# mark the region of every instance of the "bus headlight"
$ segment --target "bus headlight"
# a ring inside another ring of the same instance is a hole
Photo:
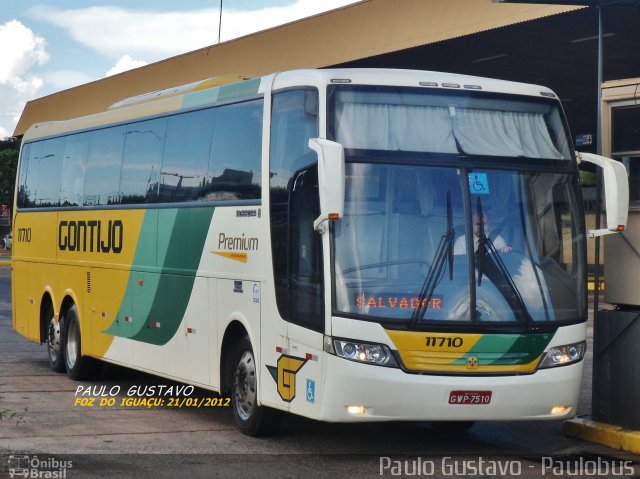
[[[551,348],[545,355],[540,367],[540,369],[569,365],[581,361],[584,357],[586,350],[586,341],[582,341],[582,342],[566,345]]]
[[[366,363],[392,367],[398,367],[396,360],[387,345],[338,339],[334,339],[334,349],[336,356],[355,361]]]

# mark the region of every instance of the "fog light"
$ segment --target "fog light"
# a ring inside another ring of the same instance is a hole
[[[347,406],[347,412],[348,412],[353,415],[364,415],[366,412],[366,408],[363,406]]]
[[[559,405],[552,407],[551,411],[551,415],[563,415],[567,413],[571,410],[571,407]]]

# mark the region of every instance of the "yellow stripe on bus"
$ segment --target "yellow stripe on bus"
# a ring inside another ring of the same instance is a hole
[[[27,212],[16,215],[15,230],[29,231],[28,241],[17,241],[14,247],[14,270],[18,277],[30,278],[29,289],[25,281],[16,297],[22,308],[28,307],[27,317],[29,337],[39,340],[39,306],[44,291],[51,292],[55,311],[59,311],[65,296],[70,296],[77,305],[83,338],[89,338],[82,345],[83,354],[103,357],[113,342],[113,336],[102,333],[111,324],[119,309],[126,290],[146,210],[126,210],[63,211],[57,212]]]
[[[541,355],[526,364],[518,364],[514,358],[514,364],[485,364],[495,359],[496,353],[484,351],[475,353],[473,349],[485,335],[479,334],[444,333],[405,331],[385,330],[395,345],[404,365],[408,370],[425,372],[444,373],[522,373],[531,372],[535,370],[540,360]],[[508,356],[508,348],[504,351],[496,354]],[[505,346],[511,346],[506,341]]]
[[[483,335],[479,334],[441,333],[406,331],[386,330],[386,331],[399,351],[426,351],[442,353],[456,353],[456,357],[452,359],[458,359],[471,350],[476,343],[480,340]]]

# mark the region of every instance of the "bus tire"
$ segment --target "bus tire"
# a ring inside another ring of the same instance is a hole
[[[65,371],[65,366],[63,342],[64,321],[62,317],[56,322],[53,306],[49,305],[46,310],[45,314],[46,328],[46,340],[49,364],[51,369],[55,372],[61,373]]]
[[[255,358],[250,340],[247,336],[243,336],[238,343],[232,364],[233,372],[233,381],[231,391],[231,403],[235,421],[241,432],[250,436],[262,436],[274,434],[279,431],[285,413],[281,411],[258,405],[257,370]]]
[[[76,306],[74,304],[65,312],[64,319],[65,332],[64,337],[64,360],[68,376],[74,380],[78,380],[87,379],[90,375],[93,366],[92,359],[81,354],[82,349],[80,323]]]

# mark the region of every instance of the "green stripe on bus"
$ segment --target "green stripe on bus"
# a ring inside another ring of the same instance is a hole
[[[208,89],[187,94],[183,98],[182,107],[186,109],[202,106],[212,106],[216,104],[254,96],[258,95],[261,78],[256,78],[218,87]]]
[[[144,254],[141,249],[150,248],[155,249],[148,243],[158,238],[168,238],[168,243],[158,245],[158,260],[161,273],[147,273],[136,271],[131,272],[122,305],[115,321],[106,332],[110,334],[156,345],[164,345],[174,336],[182,321],[188,304],[214,210],[212,207],[162,210],[155,227],[146,217],[137,247],[136,256]],[[123,319],[129,314],[135,319],[128,322]]]
[[[460,358],[453,362],[454,365],[466,365],[468,357],[476,357],[480,360],[480,364],[485,366],[490,365],[501,366],[527,364],[532,362],[541,355],[553,337],[553,334],[547,333],[542,333],[538,334],[486,334],[466,353]]]
[[[146,321],[146,327],[142,328],[132,339],[157,345],[164,345],[175,335],[183,319],[191,294],[213,213],[213,207],[205,208],[189,208],[179,209],[171,229],[169,242],[162,267],[163,271],[176,271],[180,274],[162,274]],[[159,221],[158,230],[158,237],[164,237],[163,229],[171,227]]]
[[[221,102],[231,101],[242,98],[254,96],[258,94],[261,81],[261,78],[255,78],[219,87],[220,91],[218,97],[218,101]]]
[[[159,280],[159,275],[149,274],[144,276],[136,269],[155,267],[156,261],[157,233],[157,210],[147,210],[144,215],[143,222],[141,226],[125,292],[115,319],[104,333],[116,336],[130,338],[140,329],[144,326],[142,319],[138,313],[145,314],[144,302],[140,298],[142,291],[155,291]],[[144,281],[144,290],[137,286],[140,279]]]

